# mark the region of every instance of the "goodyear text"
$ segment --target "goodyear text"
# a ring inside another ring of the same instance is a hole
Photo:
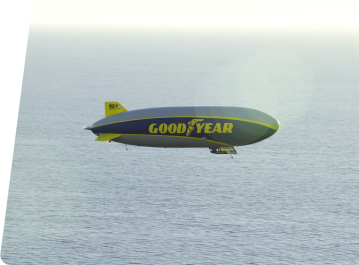
[[[168,133],[173,134],[182,134],[186,132],[187,138],[194,131],[199,134],[202,133],[232,133],[233,123],[200,123],[204,119],[192,119],[188,124],[182,123],[174,123],[168,124],[164,123],[160,124],[154,123],[149,126],[149,131],[151,134],[155,134],[159,133],[164,134]]]

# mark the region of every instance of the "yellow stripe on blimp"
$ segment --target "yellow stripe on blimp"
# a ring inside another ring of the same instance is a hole
[[[180,136],[172,135],[163,135],[139,134],[122,134],[120,135],[137,136],[151,136],[168,137],[173,137],[189,139],[193,139],[197,140],[206,141],[214,143],[219,144],[219,146],[227,146],[231,147],[235,146],[233,144],[229,144],[212,140],[199,138],[195,137]],[[112,138],[113,139],[117,137]],[[104,135],[106,134],[101,134]],[[107,140],[102,140],[105,141]],[[113,135],[115,135],[114,133]]]
[[[94,140],[97,141],[107,141],[117,138],[121,136],[120,134],[104,133],[105,134],[101,134]]]
[[[92,127],[91,129],[97,127],[112,124],[126,122],[133,121],[150,119],[169,118],[194,118],[192,117],[199,118],[209,118],[220,119],[235,120],[247,122],[261,125],[272,129],[276,131],[279,129],[280,125],[279,121],[277,124],[278,125],[274,125],[262,122],[251,120],[239,118],[230,117],[210,116],[169,116],[167,117],[156,117],[144,118],[128,120],[114,122],[100,125]]]
[[[277,131],[278,130],[280,126],[279,121],[276,126],[274,125],[269,124],[262,122],[261,122],[250,120],[238,118],[224,118],[227,119],[231,119],[235,120],[244,121],[246,122],[258,124],[272,129]],[[220,117],[215,117],[218,118]]]

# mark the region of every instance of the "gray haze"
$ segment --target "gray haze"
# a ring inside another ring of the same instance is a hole
[[[6,264],[356,264],[359,259],[359,154],[358,134],[359,103],[359,42],[357,34],[320,34],[280,32],[224,32],[127,30],[119,28],[32,28],[29,38],[6,217],[1,257]],[[127,110],[165,106],[210,105],[242,106],[260,109],[276,117],[281,123],[281,129],[272,137],[257,144],[238,148],[238,153],[232,160],[228,155],[211,155],[208,149],[167,149],[130,146],[127,152],[122,144],[94,142],[96,135],[81,129],[104,117],[104,101],[119,101]]]

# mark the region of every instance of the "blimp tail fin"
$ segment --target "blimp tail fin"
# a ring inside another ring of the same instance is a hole
[[[117,102],[105,102],[105,115],[106,117],[114,115],[120,113],[128,111],[119,103]]]
[[[120,134],[104,133],[105,134],[101,134],[94,140],[97,141],[107,141],[117,138],[121,136]]]

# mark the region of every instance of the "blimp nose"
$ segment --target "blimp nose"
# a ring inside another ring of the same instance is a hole
[[[258,128],[257,130],[253,131],[252,132],[253,140],[248,144],[256,143],[264,140],[272,136],[279,130],[280,126],[280,122],[277,120],[272,116],[268,114],[267,115],[267,123],[262,123],[262,125],[266,125]]]
[[[280,126],[280,122],[276,119],[277,123],[277,127],[274,133],[272,134],[274,134],[279,130]]]
[[[275,123],[271,123],[274,124],[269,128],[271,129],[267,132],[269,136],[267,137],[269,137],[275,134],[279,130],[280,126],[280,122],[272,116],[271,116],[275,121],[276,122],[276,125],[274,125]]]

